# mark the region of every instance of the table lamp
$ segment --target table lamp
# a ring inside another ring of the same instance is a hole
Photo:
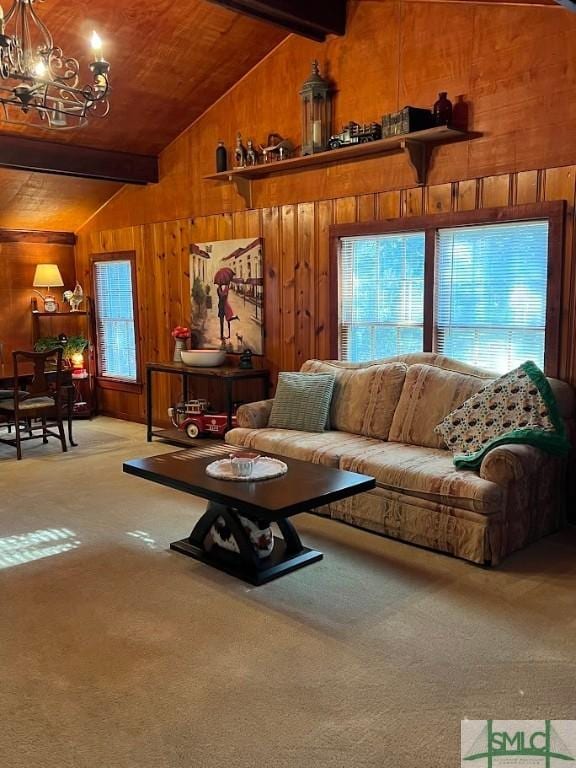
[[[49,312],[55,312],[58,306],[55,298],[50,292],[51,287],[62,287],[64,284],[57,264],[37,264],[33,280],[33,288],[46,288],[46,294],[42,295],[38,290],[34,291],[44,300],[44,311]]]

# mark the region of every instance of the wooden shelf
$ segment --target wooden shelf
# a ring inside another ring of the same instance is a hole
[[[483,134],[459,130],[445,126],[439,126],[425,130],[349,146],[316,154],[259,165],[232,169],[228,171],[205,176],[204,180],[209,180],[234,184],[238,192],[245,200],[247,207],[252,208],[252,196],[251,181],[275,175],[286,174],[343,163],[352,162],[378,156],[405,152],[416,173],[417,182],[420,186],[425,184],[433,150],[436,146],[474,139]]]
[[[33,315],[45,317],[52,317],[59,316],[57,317],[68,316],[86,316],[88,313],[85,311],[79,311],[73,312],[69,311],[63,312],[59,311],[55,312],[44,312],[33,310],[32,313]]]

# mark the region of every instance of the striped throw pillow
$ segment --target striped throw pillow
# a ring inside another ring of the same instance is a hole
[[[310,432],[323,432],[327,422],[335,380],[335,375],[326,373],[291,373],[285,372],[280,374],[268,426]]]

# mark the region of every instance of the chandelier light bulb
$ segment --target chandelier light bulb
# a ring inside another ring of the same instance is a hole
[[[33,72],[36,77],[42,78],[46,76],[47,70],[45,63],[43,61],[39,61],[35,64]]]
[[[100,37],[96,31],[93,31],[91,38],[91,46],[94,53],[97,58],[101,60],[102,52],[102,41]]]

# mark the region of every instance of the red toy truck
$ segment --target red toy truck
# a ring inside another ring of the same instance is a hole
[[[174,426],[185,433],[191,440],[203,433],[222,438],[228,429],[228,416],[224,413],[208,413],[209,403],[203,399],[194,399],[184,403],[180,403],[173,407],[168,409],[169,416]],[[232,418],[232,428],[237,426],[235,414]]]

